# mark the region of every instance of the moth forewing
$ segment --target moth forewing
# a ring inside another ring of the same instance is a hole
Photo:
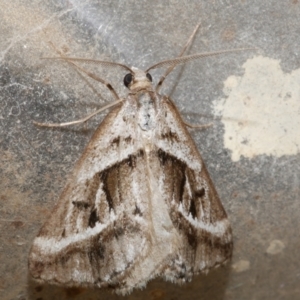
[[[193,275],[223,264],[230,259],[232,252],[232,239],[230,223],[196,146],[185,126],[176,107],[168,97],[160,95],[153,86],[149,70],[160,66],[171,66],[200,56],[187,57],[181,57],[156,64],[145,71],[130,67],[130,73],[125,76],[124,83],[129,89],[128,96],[111,110],[97,129],[77,164],[54,210],[34,241],[29,255],[29,267],[31,275],[38,281],[71,286],[111,287],[119,294],[129,293],[134,288],[145,286],[148,281],[158,276],[177,283],[189,281]]]

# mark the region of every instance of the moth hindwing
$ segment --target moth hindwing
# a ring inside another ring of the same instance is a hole
[[[161,96],[153,86],[148,71],[156,67],[169,66],[168,72],[177,64],[187,61],[189,56],[183,56],[154,65],[145,71],[118,64],[114,65],[129,70],[123,81],[129,90],[126,100],[117,99],[115,107],[110,111],[96,131],[77,164],[52,213],[33,242],[29,257],[29,269],[33,278],[39,281],[68,286],[112,287],[117,293],[124,294],[131,292],[133,288],[145,286],[150,279],[160,276],[167,280],[178,283],[189,281],[193,275],[223,264],[232,256],[232,237],[230,223],[201,157],[175,106],[169,97]],[[62,58],[75,65],[80,59]],[[93,60],[92,63],[115,64]],[[93,78],[105,84],[105,80]]]

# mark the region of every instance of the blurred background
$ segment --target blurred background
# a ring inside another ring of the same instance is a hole
[[[161,93],[171,96],[185,120],[195,124],[214,124],[206,130],[194,129],[190,131],[201,153],[232,224],[234,237],[234,251],[231,263],[206,275],[195,276],[191,283],[180,286],[158,279],[151,281],[144,290],[137,290],[122,299],[300,299],[300,205],[299,183],[300,179],[299,155],[300,137],[300,5],[298,0],[276,1],[193,0],[189,1],[92,1],[58,1],[0,0],[0,251],[0,299],[120,299],[109,290],[71,289],[38,284],[29,280],[27,262],[31,243],[54,206],[75,164],[107,110],[85,124],[60,129],[36,127],[32,122],[65,122],[80,119],[113,100],[105,88],[80,74],[66,62],[42,59],[60,55],[108,60],[145,69],[155,63],[177,56],[197,24],[202,23],[188,53],[206,52],[244,47],[256,47],[257,51],[247,51],[217,56],[192,62],[178,68],[166,79]],[[125,74],[117,69],[83,66],[109,81],[123,98],[127,95],[122,81]],[[151,74],[156,82],[163,70],[157,70]]]

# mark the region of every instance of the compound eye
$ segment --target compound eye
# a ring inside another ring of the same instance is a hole
[[[146,76],[152,83],[152,77],[149,72],[148,74],[147,72]]]
[[[129,73],[125,75],[124,80],[124,85],[128,88],[130,83],[132,82],[133,78],[132,74],[130,73]]]

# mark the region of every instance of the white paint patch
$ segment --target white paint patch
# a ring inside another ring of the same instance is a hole
[[[246,260],[241,260],[237,262],[232,265],[232,268],[235,272],[240,273],[246,271],[250,268],[250,262]]]
[[[278,240],[272,240],[270,243],[270,244],[266,251],[268,254],[275,255],[280,253],[284,250],[285,246],[285,245],[282,241]]]
[[[248,60],[243,66],[245,73],[242,77],[234,76],[230,76],[224,83],[224,92],[228,98],[218,100],[214,102],[214,107],[215,113],[221,116],[225,128],[224,141],[224,146],[232,151],[232,160],[237,161],[243,156],[248,158],[252,158],[258,155],[272,155],[278,157],[285,155],[293,155],[299,153],[300,145],[300,136],[299,132],[300,124],[300,69],[295,70],[290,73],[284,73],[281,68],[279,60],[271,59],[263,56],[259,56]]]

